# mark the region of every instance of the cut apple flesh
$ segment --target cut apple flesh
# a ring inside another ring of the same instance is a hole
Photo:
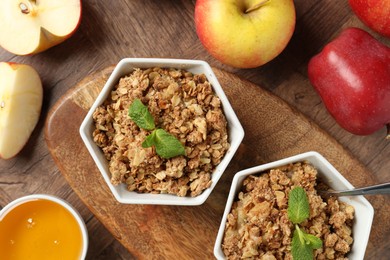
[[[35,127],[39,119],[42,104],[43,94],[42,84],[38,73],[30,66],[18,64],[12,64],[1,62],[0,65],[0,158],[7,159],[13,157],[23,148]]]
[[[81,16],[81,5],[80,0],[16,0],[3,0],[0,12],[0,45],[7,50],[18,55],[23,55],[40,52],[60,43],[69,37],[77,29]]]

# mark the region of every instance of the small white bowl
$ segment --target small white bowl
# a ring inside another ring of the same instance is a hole
[[[222,248],[222,244],[227,216],[230,213],[232,205],[238,194],[241,189],[243,180],[249,175],[255,174],[292,163],[304,161],[310,162],[318,171],[318,177],[334,190],[353,189],[354,187],[321,155],[316,152],[308,152],[262,165],[240,171],[234,176],[225,209],[214,247],[214,254],[216,258],[221,260],[225,258]],[[343,196],[338,199],[354,207],[355,211],[355,217],[353,225],[353,237],[354,241],[351,250],[348,255],[348,258],[352,260],[357,260],[364,259],[365,252],[369,237],[374,214],[374,210],[371,204],[362,196]]]
[[[66,201],[57,197],[52,195],[42,194],[32,194],[34,195],[29,195],[22,197],[15,200],[6,205],[0,212],[0,221],[15,208],[24,203],[32,201],[41,200],[45,200],[53,202],[60,205],[68,211],[74,218],[78,224],[81,232],[82,238],[82,243],[81,255],[79,260],[85,259],[87,254],[88,246],[89,241],[87,228],[83,219],[79,213]],[[52,216],[55,217],[57,216]]]
[[[114,196],[119,202],[127,204],[149,204],[172,205],[199,205],[205,202],[212,191],[228,165],[239,146],[244,136],[244,131],[224,92],[210,66],[206,62],[197,60],[165,59],[141,58],[125,58],[120,61],[114,70],[83,121],[80,128],[80,134],[87,148],[106,182]],[[120,78],[130,73],[136,68],[151,68],[154,67],[184,69],[195,74],[199,74],[203,73],[211,84],[216,95],[220,98],[225,116],[228,122],[228,130],[230,147],[223,159],[212,174],[212,182],[211,186],[196,197],[181,197],[169,194],[158,194],[140,193],[128,191],[123,183],[115,187],[110,181],[111,174],[109,173],[108,162],[101,150],[93,141],[92,133],[94,129],[93,117],[92,116],[95,109],[103,103],[109,95],[111,90],[118,82]]]

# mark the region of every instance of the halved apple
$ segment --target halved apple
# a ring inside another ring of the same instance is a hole
[[[41,80],[35,69],[27,65],[3,62],[0,62],[0,158],[8,159],[16,155],[23,148],[35,127],[39,119],[42,105],[43,95],[43,90]]]
[[[21,55],[34,54],[45,50],[62,42],[71,36],[77,30],[81,17],[81,0],[2,0],[0,11],[0,45],[5,49],[14,54]]]

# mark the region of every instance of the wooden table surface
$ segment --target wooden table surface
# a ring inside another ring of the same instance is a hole
[[[32,65],[40,73],[44,87],[44,101],[40,120],[29,141],[24,148],[16,157],[9,160],[0,160],[0,208],[18,197],[35,193],[46,193],[56,195],[67,200],[79,210],[87,224],[90,240],[88,259],[132,259],[132,255],[114,238],[94,216],[72,190],[58,169],[49,152],[44,137],[45,121],[50,110],[55,103],[65,92],[91,73],[116,63],[123,57],[154,57],[200,59],[205,60],[213,66],[235,74],[256,84],[270,91],[304,114],[326,131],[338,141],[373,173],[380,182],[390,181],[390,142],[383,139],[386,133],[384,128],[370,136],[359,136],[353,135],[340,128],[326,110],[319,97],[307,81],[307,61],[344,28],[351,26],[362,27],[390,47],[390,40],[379,36],[363,25],[352,12],[346,0],[334,1],[296,0],[297,23],[294,35],[284,52],[271,62],[259,68],[242,70],[223,65],[209,55],[198,40],[193,19],[195,1],[177,0],[168,0],[98,1],[86,0],[82,2],[83,14],[81,24],[77,32],[67,41],[40,54],[29,56],[17,56],[0,49],[0,61],[10,61]],[[366,259],[385,259],[390,250],[390,240],[378,241],[367,249]],[[374,220],[374,225],[390,225],[390,223],[379,223]]]

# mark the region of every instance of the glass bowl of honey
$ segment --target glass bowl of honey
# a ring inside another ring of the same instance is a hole
[[[19,198],[11,202],[0,211],[0,251],[3,259],[71,259],[80,260],[85,259],[88,246],[88,240],[87,229],[82,218],[76,210],[67,202],[55,196],[42,194],[35,194]]]

